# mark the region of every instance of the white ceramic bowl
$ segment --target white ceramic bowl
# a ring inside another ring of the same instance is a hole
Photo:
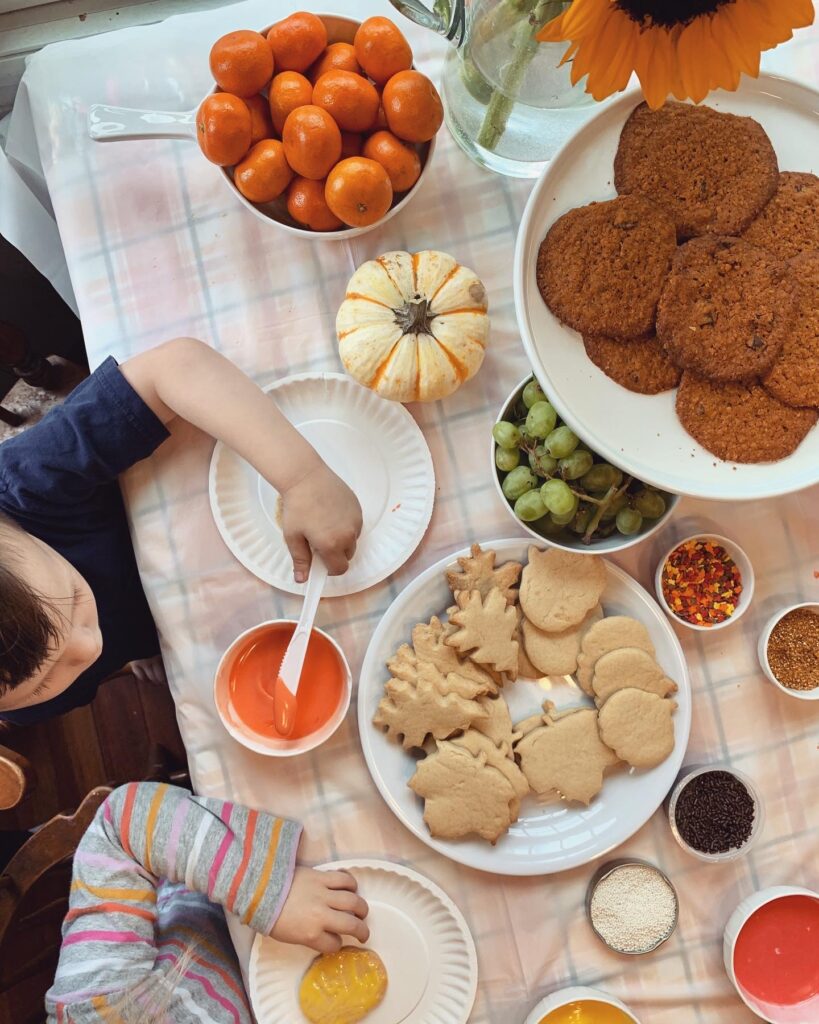
[[[767,904],[786,896],[804,895],[819,900],[819,894],[808,889],[791,886],[773,886],[755,892],[741,902],[729,919],[724,932],[723,949],[723,958],[726,971],[738,994],[747,1007],[753,1012],[773,1024],[804,1024],[819,1019],[819,996],[812,1002],[811,1015],[800,1019],[794,1015],[794,1011],[800,1008],[792,1006],[785,1008],[785,1013],[781,1016],[776,1015],[776,1007],[757,1003],[737,982],[733,964],[737,941],[740,933],[745,924],[753,914]]]
[[[750,605],[753,597],[755,574],[750,560],[742,548],[729,538],[715,534],[701,533],[680,539],[668,548],[659,561],[655,573],[655,590],[658,602],[672,621],[695,631],[712,632],[734,624],[745,612]],[[664,597],[662,583],[663,568],[667,560],[675,549],[693,540],[711,541],[722,546],[739,569],[743,586],[736,609],[730,617],[719,623],[711,625],[698,625],[685,620],[674,613]]]
[[[727,765],[718,763],[700,766],[690,766],[683,769],[672,791],[667,810],[670,827],[675,839],[682,849],[695,858],[705,862],[716,863],[731,861],[744,857],[757,841],[764,826],[764,807],[759,791],[751,779],[743,773]],[[723,853],[713,854],[704,853],[690,846],[680,835],[675,818],[675,810],[678,798],[687,784],[695,777],[713,771],[724,771],[734,776],[743,783],[754,801],[755,815],[751,833],[747,841],[740,848],[733,848]]]
[[[495,455],[496,443],[490,434],[489,446],[490,471],[498,494],[513,521],[521,528],[538,541],[548,545],[584,554],[608,554],[629,548],[643,541],[663,528],[670,518],[679,499],[679,495],[662,492],[666,500],[666,510],[662,516],[655,520],[646,521],[641,531],[634,535],[626,536],[616,532],[591,544],[585,544],[580,537],[568,536],[557,538],[545,536],[537,531],[533,525],[521,521],[515,516],[513,507],[503,493],[501,482],[501,472],[495,464]],[[525,386],[534,376],[530,373],[517,385],[504,402],[495,423],[502,421],[510,409],[519,399]],[[583,436],[579,435],[582,443],[586,443]]]
[[[286,757],[305,753],[319,746],[331,737],[344,719],[350,703],[352,684],[351,672],[345,655],[335,640],[322,630],[314,626],[314,631],[330,642],[335,650],[344,674],[344,691],[337,710],[320,730],[298,739],[275,739],[255,732],[235,715],[229,697],[229,684],[230,672],[237,655],[251,638],[266,631],[269,627],[289,623],[295,627],[295,620],[276,619],[263,622],[244,631],[229,646],[219,662],[214,681],[214,699],[217,711],[224,727],[235,740],[250,750],[269,756]]]
[[[415,185],[394,202],[386,214],[372,225],[361,227],[350,227],[324,232],[312,231],[299,226],[290,216],[286,208],[286,200],[284,196],[268,204],[255,204],[246,199],[234,184],[232,174],[228,168],[220,168],[223,177],[230,190],[241,203],[256,216],[262,220],[275,223],[278,227],[292,235],[313,240],[317,239],[338,240],[356,237],[381,226],[403,209],[415,194],[427,174],[435,145],[435,136],[431,141],[423,146],[420,153],[422,165],[421,173]],[[352,43],[356,32],[362,22],[345,16],[332,14],[318,14],[327,29],[328,45],[335,42],[345,42]],[[272,26],[268,26],[260,31],[266,36]],[[220,91],[215,85],[212,92]]]
[[[775,687],[790,697],[811,701],[819,700],[819,684],[813,690],[798,690],[790,688],[779,682],[772,670],[768,659],[767,652],[768,645],[772,631],[779,621],[788,613],[800,608],[810,609],[819,615],[819,603],[804,602],[788,606],[774,614],[767,622],[760,635],[758,646],[758,658],[761,666],[766,676]]]
[[[535,1006],[525,1020],[524,1024],[539,1024],[543,1017],[553,1011],[582,1000],[596,1001],[619,1009],[629,1016],[635,1024],[639,1024],[639,1020],[625,1004],[615,997],[594,988],[579,986],[575,986],[562,989],[545,997]]]

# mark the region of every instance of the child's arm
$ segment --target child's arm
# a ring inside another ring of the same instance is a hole
[[[151,974],[163,975],[168,967],[157,963],[157,942],[162,940],[157,923],[157,890],[160,879],[179,883],[228,909],[257,931],[324,951],[340,947],[340,933],[367,940],[366,903],[354,894],[355,882],[346,872],[325,873],[294,867],[301,825],[224,801],[192,797],[186,790],[150,783],[133,783],[116,790],[104,803],[80,844],[75,857],[70,906],[63,928],[63,943],[55,982],[46,999],[49,1012],[56,1015],[59,1006],[71,1006],[75,1020],[96,1020],[95,1012],[107,1001],[110,1005],[136,986],[150,984]],[[191,986],[193,1000],[207,999],[206,986]],[[206,903],[188,905],[190,915],[208,914]],[[206,972],[211,949],[197,965],[199,975]]]
[[[166,424],[178,416],[225,443],[257,469],[283,497],[283,533],[293,559],[296,580],[301,583],[306,577],[313,548],[322,556],[331,574],[343,574],[354,552],[362,523],[360,505],[351,490],[336,476],[269,398],[234,364],[200,341],[180,337],[122,363],[121,372],[153,412]]]

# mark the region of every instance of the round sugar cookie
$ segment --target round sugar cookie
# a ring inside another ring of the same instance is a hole
[[[677,690],[676,684],[667,676],[651,654],[644,650],[633,647],[624,647],[604,654],[594,663],[593,671],[592,686],[596,700],[602,705],[614,693],[622,689],[633,688],[657,694],[661,697],[665,697]]]
[[[608,616],[592,626],[583,636],[578,661],[577,681],[586,694],[593,695],[592,680],[595,662],[607,652],[623,647],[637,648],[647,652],[654,658],[655,650],[645,626],[639,621],[627,616]]]
[[[603,618],[602,607],[598,604],[589,612],[580,623],[558,633],[550,633],[539,629],[524,618],[522,624],[523,645],[528,656],[532,663],[538,670],[538,676],[562,676],[574,674],[577,669],[577,660],[583,635],[590,626]]]
[[[635,767],[650,768],[660,764],[673,751],[675,742],[672,715],[677,706],[676,702],[642,690],[629,688],[616,691],[603,705],[598,712],[598,725],[602,741],[615,752],[620,759]]]
[[[529,621],[545,632],[560,632],[581,622],[587,614],[599,601],[606,584],[606,565],[599,556],[578,554],[553,547],[544,551],[532,546],[528,550],[529,561],[522,573],[519,596],[521,608]]]

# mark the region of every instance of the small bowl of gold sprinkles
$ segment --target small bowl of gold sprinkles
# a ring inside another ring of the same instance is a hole
[[[791,697],[804,700],[819,700],[819,603],[802,603],[795,604],[777,612],[767,623],[760,636],[758,647],[758,657],[764,673],[777,688]]]

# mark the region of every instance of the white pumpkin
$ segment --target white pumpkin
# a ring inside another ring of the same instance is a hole
[[[339,310],[336,325],[341,359],[346,371],[360,383],[389,399],[401,402],[437,400],[446,397],[477,372],[483,361],[489,333],[488,303],[485,288],[477,276],[446,253],[435,251],[407,252],[395,250],[361,265],[349,281],[345,298]]]

